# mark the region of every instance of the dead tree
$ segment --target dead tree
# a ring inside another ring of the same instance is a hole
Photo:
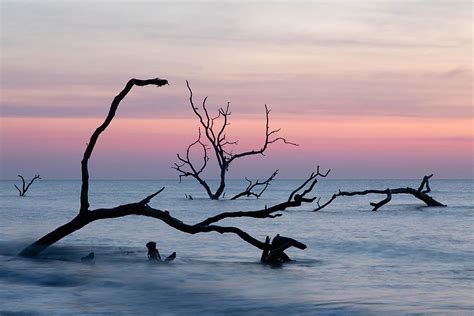
[[[248,182],[248,185],[245,190],[232,197],[231,200],[234,200],[244,196],[248,197],[253,196],[259,199],[264,192],[278,173],[279,170],[276,170],[270,177],[263,181],[261,181],[257,179],[255,182],[247,178],[244,179]],[[262,188],[258,191],[253,190],[258,187]]]
[[[286,201],[260,210],[250,211],[224,212],[208,218],[196,224],[187,224],[172,216],[169,211],[156,209],[149,205],[150,201],[161,192],[163,188],[137,202],[121,205],[111,208],[102,208],[90,210],[89,199],[89,181],[88,162],[91,157],[94,148],[100,135],[109,125],[114,117],[119,104],[134,86],[142,86],[153,85],[159,87],[169,83],[164,79],[155,78],[146,80],[130,79],[123,90],[114,98],[105,121],[94,131],[87,146],[81,163],[82,183],[80,197],[80,208],[78,214],[70,221],[47,234],[25,248],[19,254],[20,256],[35,257],[51,245],[72,233],[97,220],[117,218],[132,215],[146,216],[157,219],[178,230],[190,234],[194,234],[207,232],[230,233],[236,235],[246,242],[263,251],[275,252],[275,247],[254,237],[237,227],[215,225],[219,221],[229,218],[241,217],[260,218],[274,218],[282,215],[282,211],[300,206],[305,203],[312,203],[316,197],[306,197],[311,193],[319,178],[328,176],[329,171],[321,174],[318,169],[314,172],[298,187],[291,193]],[[291,246],[296,246],[300,249],[307,248],[304,244],[295,241]]]
[[[190,94],[189,101],[193,112],[199,120],[200,126],[203,130],[205,139],[210,146],[206,145],[201,139],[201,130],[199,129],[197,140],[188,146],[184,157],[177,153],[178,162],[174,164],[173,168],[179,172],[179,176],[180,182],[183,177],[191,177],[198,181],[200,185],[204,188],[210,199],[216,200],[220,198],[224,192],[226,184],[226,175],[233,161],[240,158],[257,155],[263,155],[270,144],[280,141],[284,143],[297,146],[297,144],[288,141],[284,138],[276,135],[281,129],[270,130],[269,123],[269,117],[270,109],[265,105],[266,124],[264,141],[261,149],[255,149],[238,153],[234,153],[229,147],[238,144],[238,140],[229,140],[226,133],[226,128],[230,125],[229,118],[231,114],[230,109],[230,103],[228,102],[226,107],[219,108],[217,116],[211,117],[206,106],[207,96],[203,99],[201,112],[194,103],[193,98],[193,93],[187,80],[186,83]],[[219,176],[219,185],[214,192],[201,174],[205,169],[209,160],[209,150],[211,150],[217,162],[220,171]],[[245,196],[259,196],[264,192],[269,182],[273,180],[277,172],[273,172],[275,173],[268,179],[268,183],[259,184],[249,187],[240,194],[235,195],[233,199]],[[193,162],[190,156],[190,151],[195,146],[200,146],[203,151],[203,162],[198,166]],[[248,192],[257,186],[264,186],[265,189],[257,193]]]
[[[369,204],[373,207],[372,211],[377,211],[381,207],[391,201],[392,195],[399,194],[409,194],[422,201],[428,206],[437,207],[445,207],[446,205],[436,200],[427,194],[431,192],[431,189],[429,185],[429,179],[434,175],[432,174],[428,176],[424,176],[420,185],[417,189],[409,187],[392,189],[388,188],[384,190],[375,190],[353,191],[343,191],[339,190],[339,192],[333,195],[328,201],[321,205],[319,200],[317,201],[318,207],[313,211],[318,211],[324,208],[333,202],[337,197],[344,196],[351,196],[373,194],[378,194],[387,195],[384,199],[378,202],[373,202]]]
[[[36,179],[41,179],[40,175],[35,175],[27,185],[26,184],[24,177],[22,175],[18,175],[18,177],[20,177],[22,181],[22,187],[21,191],[20,188],[16,185],[14,185],[17,190],[18,190],[19,194],[19,196],[25,196],[26,193],[30,187]]]

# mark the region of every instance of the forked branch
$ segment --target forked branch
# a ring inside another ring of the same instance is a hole
[[[289,145],[298,146],[298,144],[289,141],[285,138],[277,135],[277,133],[281,131],[281,129],[270,130],[269,121],[269,115],[271,111],[265,103],[266,124],[265,127],[265,138],[264,143],[260,149],[256,150],[245,151],[240,153],[235,154],[231,154],[228,158],[228,162],[229,164],[234,160],[242,157],[254,155],[263,155],[267,149],[269,144],[275,143],[279,141]]]
[[[18,175],[18,176],[22,181],[22,189],[20,189],[15,183],[14,187],[18,190],[19,194],[19,196],[25,196],[26,193],[35,180],[40,179],[41,179],[40,175],[35,175],[27,185],[26,184],[24,177],[22,175]]]
[[[330,170],[325,173],[320,173],[318,165],[317,171],[312,173],[304,182],[291,193],[287,201],[262,209],[254,211],[246,211],[226,212],[210,217],[195,225],[206,226],[228,218],[246,217],[261,218],[273,218],[282,216],[281,212],[293,208],[298,207],[305,203],[312,203],[316,198],[315,196],[307,197],[308,194],[310,194],[317,183],[319,178],[324,178],[329,174]]]
[[[278,174],[279,170],[277,169],[270,177],[265,180],[261,181],[257,179],[255,182],[247,178],[244,179],[248,182],[248,186],[245,189],[245,190],[237,194],[231,198],[232,201],[241,197],[248,197],[253,196],[257,198],[257,199],[260,198],[270,184],[276,176]],[[259,191],[254,189],[259,188]]]
[[[208,146],[201,141],[201,131],[199,128],[198,135],[198,139],[194,142],[189,145],[186,150],[186,157],[182,157],[178,153],[177,156],[179,163],[175,163],[172,168],[179,172],[179,179],[181,183],[182,177],[191,177],[196,179],[205,189],[208,194],[212,195],[211,189],[205,180],[201,177],[201,173],[203,172],[206,167],[209,160],[208,151]],[[203,153],[203,160],[202,164],[198,169],[193,163],[191,157],[191,152],[192,148],[198,144],[202,149]]]

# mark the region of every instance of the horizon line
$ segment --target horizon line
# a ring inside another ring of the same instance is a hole
[[[90,179],[90,181],[166,181],[189,182],[196,182],[192,179],[185,179],[181,180],[173,178],[149,179],[132,178],[128,179],[99,178],[101,179]],[[320,178],[319,180],[331,181],[332,180],[356,181],[371,180],[419,180],[422,178]],[[45,181],[81,181],[81,178],[56,178],[46,179],[42,178],[41,180]],[[305,178],[281,178],[272,180],[273,181],[299,181],[307,179]],[[474,180],[474,177],[470,178],[433,178],[436,180]],[[245,178],[230,178],[226,180],[235,181],[245,181]],[[0,179],[0,181],[20,181],[14,177],[10,179]],[[219,181],[221,179],[213,178],[212,179],[208,179],[205,181]],[[250,179],[251,180],[255,180],[260,178]]]

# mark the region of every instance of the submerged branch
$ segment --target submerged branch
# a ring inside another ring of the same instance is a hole
[[[230,199],[230,200],[234,200],[244,196],[247,197],[253,196],[257,198],[257,199],[261,197],[261,195],[265,192],[271,181],[275,178],[279,171],[278,168],[270,177],[263,181],[258,180],[258,178],[254,183],[253,181],[246,178],[244,179],[249,183],[245,190],[237,194]],[[263,187],[258,191],[253,190],[258,187]]]
[[[310,175],[306,181],[292,192],[288,200],[270,207],[254,211],[247,211],[225,212],[216,215],[208,218],[195,225],[206,226],[227,218],[247,217],[260,218],[273,218],[281,216],[283,214],[273,214],[277,212],[284,211],[289,208],[293,208],[301,206],[304,203],[310,203],[314,201],[316,197],[307,198],[306,196],[310,193],[318,181],[318,176],[325,177],[329,172],[322,174],[319,171],[319,165],[317,171],[317,172]]]
[[[170,212],[153,208],[148,205],[151,199],[164,190],[164,187],[139,202],[121,205],[113,208],[101,208],[78,214],[73,220],[59,227],[41,238],[21,251],[19,255],[27,257],[35,257],[48,247],[58,241],[70,234],[97,220],[117,218],[132,215],[146,216],[160,220],[170,226],[184,233],[193,234],[209,232],[217,232],[221,234],[228,233],[235,234],[243,240],[255,247],[262,250],[270,250],[270,246],[264,242],[260,241],[246,232],[239,228],[231,226],[209,225],[218,221],[218,219],[212,218],[198,224],[190,225],[183,222],[177,218],[172,216]],[[297,202],[285,202],[276,207],[260,211],[248,212],[241,212],[241,216],[260,218],[265,211],[269,213],[264,217],[275,217],[270,215],[270,213],[299,205],[303,202],[308,202],[313,201],[310,199],[301,199]],[[303,249],[307,247],[303,244],[298,242],[292,245],[298,248]],[[229,213],[223,213],[223,218],[232,217],[236,217]]]
[[[384,199],[378,202],[373,202],[369,204],[373,207],[372,211],[377,211],[381,207],[391,201],[392,195],[399,194],[409,194],[422,201],[428,206],[439,207],[445,207],[446,205],[436,200],[427,194],[432,191],[429,185],[429,179],[433,176],[432,174],[428,176],[424,176],[420,185],[417,190],[411,187],[390,189],[390,188],[383,190],[373,190],[375,189],[360,191],[343,191],[339,190],[339,192],[333,195],[328,201],[323,204],[317,202],[318,206],[314,211],[318,211],[324,208],[333,202],[337,197],[344,196],[354,196],[359,195],[378,194],[382,194],[387,196]]]

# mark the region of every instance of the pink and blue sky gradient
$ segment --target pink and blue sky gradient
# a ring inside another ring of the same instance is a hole
[[[240,139],[238,148],[243,150],[260,145],[264,135],[264,103],[271,108],[271,127],[282,127],[282,135],[301,146],[273,145],[265,157],[255,157],[235,163],[229,174],[231,178],[268,176],[275,169],[281,169],[280,178],[303,178],[318,165],[333,169],[333,178],[419,178],[432,172],[439,178],[473,178],[472,29],[472,1],[410,1],[360,0],[348,1],[168,1],[1,1],[1,126],[0,131],[1,179],[13,179],[19,173],[29,176],[39,172],[45,179],[76,179],[80,177],[80,161],[90,134],[102,121],[113,98],[130,78],[167,78],[171,86],[135,88],[120,106],[117,117],[98,143],[90,164],[92,179],[172,179],[178,176],[171,168],[176,156],[196,137],[198,125],[189,106],[185,80],[189,80],[198,101],[207,94],[209,108],[214,110],[230,101],[233,115],[229,135]]]

